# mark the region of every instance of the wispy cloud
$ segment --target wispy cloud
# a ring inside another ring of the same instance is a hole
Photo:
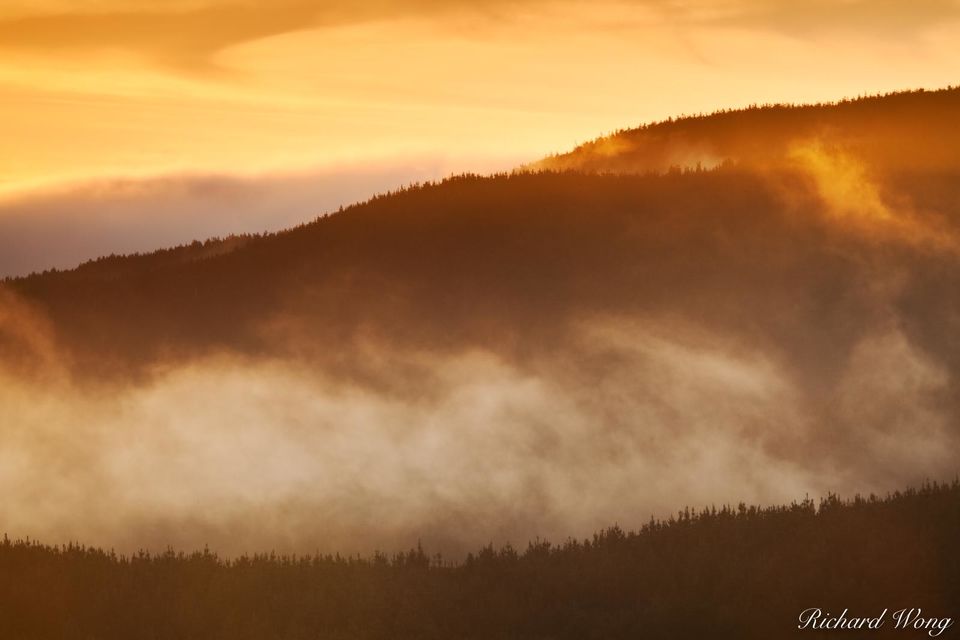
[[[44,189],[0,198],[0,277],[21,275],[53,268],[71,268],[84,261],[106,255],[149,251],[208,238],[236,234],[275,231],[309,221],[322,214],[411,183],[442,178],[456,171],[509,168],[514,160],[484,161],[430,157],[414,157],[307,171],[244,176],[232,175],[175,175],[150,178],[106,179]]]
[[[960,21],[960,4],[955,0],[918,0],[907,5],[897,0],[816,0],[805,2],[794,2],[790,0],[734,0],[720,5],[721,9],[712,14],[701,14],[701,22],[742,27],[767,29],[795,35],[811,35],[816,33],[841,31],[864,36],[895,37],[911,37],[940,24]],[[684,7],[703,10],[714,5],[696,1]],[[687,14],[692,18],[697,19],[697,11]]]
[[[512,14],[529,11],[532,6],[550,7],[552,12],[577,11],[590,3],[574,0],[485,0],[477,4],[456,0],[386,0],[360,3],[329,0],[319,3],[302,0],[260,1],[249,1],[157,4],[149,2],[97,3],[85,9],[74,4],[51,5],[32,11],[24,7],[0,20],[0,48],[37,50],[48,52],[76,50],[123,49],[147,55],[161,62],[192,69],[210,68],[213,55],[227,47],[262,38],[317,27],[466,12],[509,20]],[[672,0],[623,0],[595,7],[598,21],[614,6],[622,19],[622,9],[641,9],[667,23],[682,26],[733,26],[802,34],[841,29],[866,35],[908,36],[940,23],[960,20],[960,5],[954,0],[919,0],[906,5],[895,0],[834,2],[827,0],[800,3],[788,1],[733,0],[719,3],[702,1],[680,2]]]
[[[250,41],[309,28],[438,13],[472,6],[462,1],[414,0],[367,2],[284,0],[271,2],[261,1],[208,2],[201,4],[112,3],[98,4],[91,11],[71,5],[49,7],[39,12],[20,12],[0,20],[0,48],[33,50],[42,52],[110,50],[118,49],[142,53],[160,62],[195,70],[211,67],[211,56],[228,47]],[[511,4],[506,0],[488,0],[485,4]]]
[[[11,531],[52,541],[78,538],[124,549],[209,545],[226,554],[265,549],[347,551],[402,548],[422,539],[430,548],[459,553],[491,540],[521,544],[535,536],[584,536],[615,521],[633,528],[680,505],[745,501],[778,502],[831,491],[883,490],[952,471],[957,442],[934,398],[950,384],[947,375],[896,332],[865,336],[849,359],[830,403],[838,408],[821,415],[791,374],[791,364],[730,343],[721,334],[702,330],[694,338],[679,324],[596,318],[586,323],[570,346],[571,359],[546,359],[532,366],[513,365],[489,351],[470,350],[446,355],[398,350],[381,343],[366,346],[388,380],[416,373],[418,382],[408,391],[387,392],[289,362],[243,358],[227,354],[159,370],[148,382],[98,386],[55,375],[56,358],[39,379],[0,367],[0,482],[12,490],[0,507],[0,516]],[[0,323],[0,332],[17,328],[16,307]],[[571,364],[603,360],[601,374]]]

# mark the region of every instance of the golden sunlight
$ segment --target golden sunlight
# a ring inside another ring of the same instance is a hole
[[[179,1],[181,2],[7,2],[0,11],[0,191],[17,191],[44,184],[120,175],[130,176],[199,171],[245,173],[325,166],[428,154],[461,158],[461,170],[476,165],[507,168],[618,128],[668,116],[760,102],[828,100],[853,93],[950,84],[960,52],[960,25],[930,2],[928,21],[915,17],[903,25],[892,17],[819,24],[814,5],[802,31],[787,3],[761,12],[747,0],[725,4],[723,12],[702,3],[677,5],[639,0],[589,4],[570,2],[380,2],[356,8],[349,3]]]

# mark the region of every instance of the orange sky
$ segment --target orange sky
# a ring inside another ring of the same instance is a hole
[[[737,0],[722,2],[639,0],[610,3],[406,0],[363,3],[245,0],[1,0],[0,21],[0,190],[9,192],[41,184],[88,178],[190,172],[249,173],[428,155],[456,158],[455,167],[508,165],[567,147],[610,130],[676,114],[768,101],[808,101],[920,86],[932,88],[957,82],[960,56],[960,15],[956,2],[822,1],[804,2]]]
[[[910,88],[935,88],[960,83],[960,0],[595,0],[0,0],[0,277],[56,267],[65,269],[104,254],[146,251],[208,237],[283,228],[389,189],[455,172],[505,170],[621,128],[677,115],[766,102],[809,102]]]

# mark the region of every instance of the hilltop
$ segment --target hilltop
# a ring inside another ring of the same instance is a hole
[[[820,104],[802,105],[773,104],[678,118],[619,131],[584,144],[569,152],[551,156],[528,166],[533,170],[568,170],[623,173],[663,172],[672,168],[714,167],[727,161],[755,169],[770,169],[792,166],[810,148],[822,147],[849,154],[872,170],[886,174],[938,172],[960,169],[960,133],[952,124],[960,111],[960,88],[951,87],[934,91],[907,91]]]

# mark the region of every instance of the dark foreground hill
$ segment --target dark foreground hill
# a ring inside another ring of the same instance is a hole
[[[957,618],[960,599],[960,483],[844,502],[833,496],[815,505],[811,500],[773,508],[738,507],[682,512],[665,522],[652,522],[636,533],[613,527],[588,538],[555,545],[540,540],[523,549],[485,547],[461,564],[448,564],[417,549],[391,557],[380,555],[367,559],[326,556],[285,557],[272,554],[224,560],[209,552],[122,555],[79,546],[53,547],[23,541],[0,543],[0,636],[24,640],[71,639],[190,638],[243,640],[328,638],[359,639],[539,638],[662,639],[825,637],[951,637],[957,626],[939,632],[944,618]],[[873,618],[887,612],[880,631],[797,631],[798,617],[806,609],[816,607],[836,616]],[[894,630],[895,611],[920,608],[931,627]]]

